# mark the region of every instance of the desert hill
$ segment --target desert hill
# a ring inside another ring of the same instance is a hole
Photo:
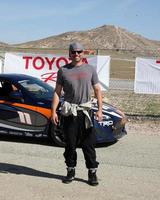
[[[21,48],[41,48],[62,49],[68,49],[68,45],[72,42],[74,41],[78,41],[82,43],[85,47],[87,49],[107,49],[130,50],[138,52],[148,51],[158,51],[156,50],[160,48],[160,41],[151,40],[144,37],[136,33],[130,32],[125,29],[116,26],[110,25],[106,25],[92,29],[84,31],[78,31],[66,32],[62,34],[52,36],[42,39],[14,45],[9,45],[5,43],[0,42],[0,46],[1,48],[6,47],[13,47],[15,46]]]
[[[7,43],[1,42],[0,43],[0,47],[5,47],[9,46]]]
[[[64,49],[68,48],[69,43],[73,42],[74,41],[78,41],[84,44],[84,46],[88,49],[122,49],[137,50],[137,51],[141,50],[152,49],[157,50],[160,46],[160,41],[156,41],[145,38],[142,36],[138,34],[130,32],[122,28],[115,26],[107,25],[106,25],[93,29],[85,31],[78,31],[66,32],[62,34],[53,36],[46,38],[34,41],[27,42],[25,43],[15,45],[21,47],[34,48],[32,47],[39,48],[47,48]]]

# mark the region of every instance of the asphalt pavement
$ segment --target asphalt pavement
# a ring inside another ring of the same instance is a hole
[[[149,200],[160,200],[160,136],[156,134],[147,135],[142,133],[137,133],[137,130],[130,131],[130,133],[113,145],[100,147],[96,148],[97,152],[97,159],[100,163],[97,174],[99,179],[99,185],[95,187],[87,185],[87,170],[85,167],[83,155],[81,149],[78,149],[78,161],[76,171],[76,179],[70,184],[63,184],[61,180],[66,175],[66,170],[63,155],[64,149],[50,145],[46,139],[46,141],[38,139],[32,141],[10,137],[0,138],[0,200],[71,200],[90,200],[88,199],[97,200]]]

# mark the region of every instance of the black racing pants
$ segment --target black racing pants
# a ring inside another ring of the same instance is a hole
[[[78,115],[76,117],[72,115],[67,117],[64,117],[64,132],[66,140],[66,145],[64,154],[65,162],[68,167],[75,167],[77,163],[77,154],[76,149],[79,144],[81,148],[82,148],[85,160],[86,166],[88,169],[91,168],[97,168],[99,163],[96,161],[96,157],[95,144],[96,140],[95,133],[93,128],[86,129],[85,126],[85,116],[83,112],[82,111],[78,111]]]

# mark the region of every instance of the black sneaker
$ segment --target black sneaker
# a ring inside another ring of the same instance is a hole
[[[67,184],[72,182],[74,180],[75,176],[75,168],[67,168],[67,175],[62,181],[62,182]]]
[[[95,186],[99,184],[98,181],[96,174],[96,170],[88,170],[88,184],[92,186]]]

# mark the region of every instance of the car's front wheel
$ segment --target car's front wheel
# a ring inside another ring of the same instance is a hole
[[[64,147],[65,145],[65,139],[63,129],[63,117],[61,116],[59,116],[59,121],[57,126],[52,123],[51,122],[50,133],[51,138],[54,142],[56,144],[59,146]]]

